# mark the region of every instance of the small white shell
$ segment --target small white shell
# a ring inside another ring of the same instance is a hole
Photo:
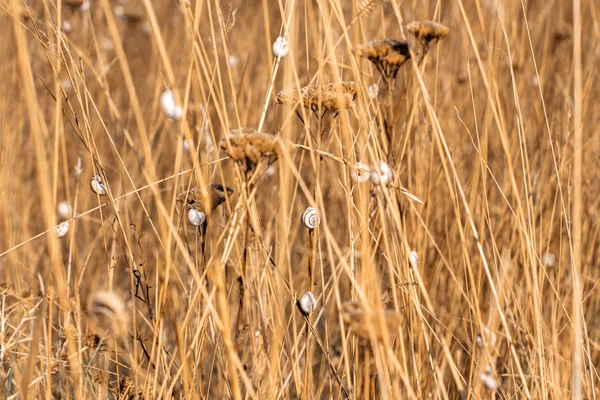
[[[357,162],[356,167],[360,170],[354,169],[352,169],[350,175],[353,182],[360,184],[364,183],[368,181],[369,181],[370,177],[369,167],[365,164],[361,162]]]
[[[62,218],[69,218],[71,213],[71,208],[69,204],[66,200],[64,200],[58,203],[57,209],[58,215]]]
[[[305,292],[299,301],[301,310],[305,313],[308,314],[312,313],[316,308],[317,306],[317,301],[312,293],[313,292]]]
[[[301,218],[301,222],[303,223],[305,227],[311,230],[315,229],[320,223],[320,218],[317,214],[317,211],[312,207],[308,207],[302,214]]]
[[[272,46],[273,53],[276,57],[280,57],[280,58],[284,57],[288,54],[289,50],[289,45],[287,40],[285,37],[279,36],[275,41]]]
[[[68,20],[64,20],[63,23],[63,29],[66,34],[67,32],[67,34],[72,32],[72,25],[70,21]]]
[[[188,212],[188,220],[192,226],[199,226],[203,224],[205,222],[206,218],[205,213],[197,210],[193,208],[190,208]]]
[[[68,233],[69,229],[69,223],[70,222],[66,221],[58,225],[55,229],[55,234],[57,238],[62,238]]]
[[[556,262],[556,257],[553,253],[549,252],[550,253],[545,253],[542,258],[542,261],[544,265],[548,268],[551,268],[555,266]]]
[[[373,99],[377,98],[379,93],[379,86],[376,84],[371,84],[370,86],[369,84],[368,90],[370,98]]]
[[[231,68],[236,68],[239,64],[239,58],[235,55],[231,54],[229,57],[229,64]]]
[[[485,344],[482,339],[481,335],[477,335],[476,339],[476,343],[479,348],[490,347],[494,347],[496,343],[496,335],[486,327],[483,330],[483,331],[485,338]]]
[[[182,144],[182,151],[185,153],[189,152],[189,144],[187,140],[188,139],[183,139]]]
[[[176,103],[174,95],[172,91],[166,90],[161,94],[160,101],[161,107],[166,116],[171,119],[177,120],[181,117],[182,113],[182,109]]]
[[[495,391],[499,387],[498,383],[492,374],[492,368],[488,367],[487,371],[482,373],[481,372],[480,378],[482,382],[487,389],[491,391]]]
[[[393,176],[392,170],[388,164],[382,161],[379,164],[378,169],[374,168],[371,168],[370,175],[371,181],[376,185],[386,185],[392,180]]]
[[[411,251],[409,255],[409,259],[410,263],[413,268],[417,268],[418,266],[418,253],[415,251]]]
[[[103,196],[107,194],[107,190],[103,183],[102,184],[102,179],[101,175],[98,174],[91,178],[90,185],[91,189],[99,196]]]

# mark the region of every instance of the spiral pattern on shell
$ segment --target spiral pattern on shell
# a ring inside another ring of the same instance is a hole
[[[68,233],[69,229],[69,223],[70,222],[66,221],[58,225],[55,229],[55,234],[57,238],[63,238]]]
[[[206,216],[204,212],[199,211],[193,208],[190,208],[188,212],[188,220],[192,226],[199,226],[203,224],[206,220]]]
[[[364,183],[368,181],[369,181],[370,177],[369,167],[365,164],[359,161],[356,165],[357,169],[352,169],[350,175],[353,182],[360,184]]]
[[[376,185],[387,185],[393,179],[393,174],[390,166],[386,162],[381,161],[378,166],[378,169],[374,168],[371,168],[370,173],[370,177],[372,182]]]
[[[90,185],[91,189],[99,196],[103,196],[107,194],[107,190],[106,188],[102,182],[102,176],[98,174],[91,178]]]
[[[284,57],[288,54],[289,50],[289,46],[288,41],[285,37],[279,36],[275,41],[272,46],[273,53],[276,57],[280,57],[280,58]]]
[[[309,207],[302,213],[301,220],[305,227],[311,230],[315,229],[320,223],[320,218],[318,215],[316,210],[312,207]]]
[[[299,303],[301,309],[305,314],[309,314],[311,313],[316,309],[317,305],[317,301],[312,292],[307,292],[300,298]]]

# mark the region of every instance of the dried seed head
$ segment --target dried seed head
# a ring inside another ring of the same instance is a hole
[[[313,294],[310,291],[305,293],[304,294],[299,301],[299,304],[301,309],[305,314],[309,314],[311,313],[316,309],[317,305],[317,301]]]
[[[356,165],[356,169],[352,169],[350,173],[351,178],[353,182],[360,184],[365,183],[370,180],[370,174],[369,167],[365,164],[359,161]]]
[[[69,223],[68,221],[64,221],[55,228],[55,234],[57,238],[63,238],[68,233],[69,229]]]
[[[176,103],[174,95],[172,91],[166,89],[161,95],[160,100],[160,104],[163,111],[166,116],[171,119],[176,120],[180,119],[183,112],[181,107]]]
[[[449,28],[442,24],[438,23],[434,21],[427,20],[425,21],[414,21],[405,26],[409,33],[410,33],[418,39],[424,48],[428,48],[430,42],[436,39],[441,39],[445,37],[449,34]]]
[[[279,36],[274,42],[272,46],[273,54],[277,57],[281,58],[286,56],[288,54],[289,50],[289,45],[288,41],[285,37]]]
[[[203,224],[206,220],[206,216],[204,212],[196,210],[197,209],[191,208],[190,208],[188,212],[188,220],[192,226],[199,226]]]
[[[312,207],[308,207],[302,214],[301,219],[301,221],[305,227],[311,230],[315,229],[320,223],[320,218],[318,215],[316,210]]]
[[[124,304],[120,297],[111,292],[103,291],[99,291],[94,294],[89,304],[89,313],[95,325],[106,334],[112,334],[119,336],[127,332],[129,324],[129,318]]]
[[[295,88],[286,89],[279,92],[276,97],[276,102],[280,104],[286,104],[292,106],[302,103],[303,107],[312,111],[320,116],[329,111],[334,113],[338,113],[351,107],[353,102],[357,97],[357,90],[356,83],[351,81],[345,81],[340,83],[330,83],[323,85],[313,85],[304,87],[299,91]]]
[[[246,171],[251,171],[255,169],[259,161],[264,158],[268,158],[270,163],[276,159],[280,144],[279,140],[275,136],[259,132],[251,128],[239,128],[241,129],[232,130],[228,136],[223,138],[221,142],[221,147],[234,161],[239,162]]]
[[[409,46],[407,42],[403,42],[387,38],[389,39],[371,41],[360,45],[355,52],[357,56],[366,58],[373,62],[382,75],[386,80],[393,79],[402,65],[410,58]]]
[[[91,178],[90,185],[91,189],[99,196],[103,196],[107,194],[107,190],[105,186],[102,182],[103,182],[102,175],[98,174]]]
[[[187,191],[182,192],[177,195],[176,199],[179,204],[185,204],[187,211],[191,208],[195,209],[199,211],[204,211],[202,196],[202,192],[200,187],[194,187]],[[209,187],[209,198],[211,211],[226,201],[226,192],[228,196],[233,193],[233,189],[217,184],[211,184]]]
[[[381,161],[378,166],[378,168],[371,168],[370,173],[370,178],[374,185],[386,185],[393,180],[393,174],[390,166],[386,162]]]
[[[366,309],[356,302],[347,302],[342,304],[341,311],[343,322],[347,324],[351,332],[360,338],[368,340],[373,336],[377,341],[383,339],[383,329],[386,329],[388,334],[391,335],[397,330],[402,322],[402,315],[393,310],[384,310],[381,314],[371,309]]]

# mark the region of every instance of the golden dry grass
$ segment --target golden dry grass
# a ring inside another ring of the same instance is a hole
[[[0,257],[0,395],[4,398],[108,399],[459,398],[593,399],[600,395],[600,275],[599,160],[600,144],[600,8],[594,0],[421,1],[169,0],[1,0],[0,5]],[[407,42],[410,50],[392,72],[368,61],[363,43],[386,43]],[[192,200],[195,208],[213,210],[200,228],[191,227],[184,215]],[[435,39],[417,32],[419,21],[437,21],[449,29]],[[377,173],[389,164],[392,180],[383,186],[365,182],[368,168]],[[289,40],[289,54],[274,58],[271,46],[279,35]],[[307,230],[300,217],[311,206],[321,223]],[[170,89],[175,97],[167,116],[161,108],[161,94]],[[100,196],[89,187],[93,176],[100,176],[107,195]],[[68,220],[68,234],[58,239],[55,227]],[[211,185],[221,185],[217,202]]]

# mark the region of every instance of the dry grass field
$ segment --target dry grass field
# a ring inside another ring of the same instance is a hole
[[[4,399],[495,399],[596,399],[600,391],[600,3],[589,0],[0,0],[0,397]]]

